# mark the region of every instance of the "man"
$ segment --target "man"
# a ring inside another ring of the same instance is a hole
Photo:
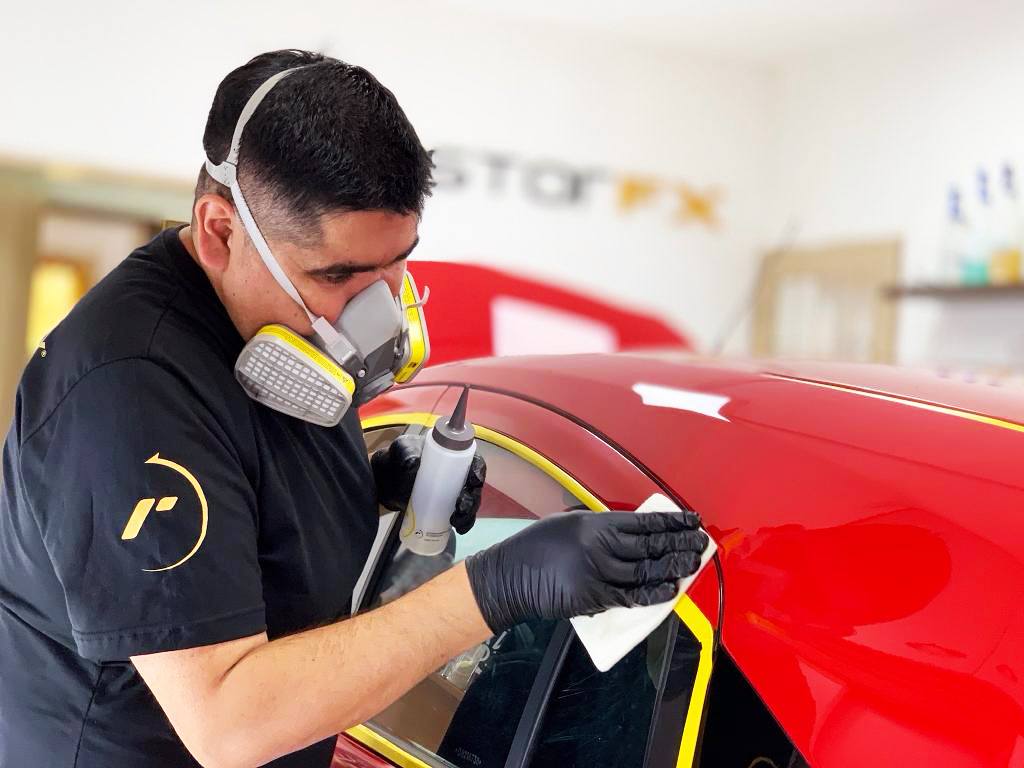
[[[430,183],[431,161],[393,96],[366,71],[310,52],[280,51],[258,56],[220,83],[203,140],[209,162],[199,176],[191,225],[165,231],[131,255],[86,296],[53,333],[24,373],[4,454],[0,525],[0,766],[97,768],[163,766],[328,766],[335,734],[378,713],[452,656],[527,618],[566,618],[620,604],[647,604],[672,597],[675,579],[693,572],[707,542],[693,514],[566,514],[543,520],[382,608],[348,619],[352,592],[375,535],[379,500],[397,509],[407,502],[417,456],[407,441],[368,462],[355,408],[348,409],[337,427],[325,427],[254,401],[233,372],[261,327],[274,323],[321,342],[344,325],[344,309],[382,284],[397,297]],[[464,532],[475,517],[484,470],[478,461],[453,513],[453,524]],[[319,365],[336,367],[329,351],[313,350]]]

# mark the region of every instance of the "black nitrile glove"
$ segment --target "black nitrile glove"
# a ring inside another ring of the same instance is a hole
[[[393,441],[388,448],[376,451],[370,458],[380,504],[391,510],[404,510],[408,505],[415,479],[420,463],[424,437],[420,435],[401,435]],[[482,488],[486,477],[486,464],[478,452],[473,458],[466,482],[458,498],[450,520],[452,526],[460,534],[465,534],[473,527],[481,501]]]
[[[671,600],[677,593],[677,580],[695,573],[708,543],[708,535],[698,529],[701,521],[696,513],[569,512],[557,514],[537,522],[509,538],[468,558],[466,564],[471,587],[484,619],[495,634],[529,619],[565,619],[582,615],[592,615],[614,606],[650,605]]]

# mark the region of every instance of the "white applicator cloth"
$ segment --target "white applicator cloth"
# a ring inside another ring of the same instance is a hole
[[[607,671],[652,633],[673,611],[678,600],[692,584],[711,560],[717,548],[709,534],[709,544],[703,555],[699,568],[693,575],[680,580],[676,598],[667,602],[649,606],[626,607],[615,607],[595,615],[575,617],[570,620],[578,637],[588,652],[597,669],[602,672]],[[637,509],[636,513],[679,511],[679,507],[664,495],[654,494]]]

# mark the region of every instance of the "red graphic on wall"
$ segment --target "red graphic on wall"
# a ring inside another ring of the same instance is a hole
[[[519,277],[503,270],[461,263],[418,261],[409,265],[422,294],[425,286],[431,289],[426,314],[431,344],[430,364],[495,355],[537,354],[561,354],[659,348],[693,351],[692,342],[685,334],[652,315],[624,309],[603,301],[538,280]]]

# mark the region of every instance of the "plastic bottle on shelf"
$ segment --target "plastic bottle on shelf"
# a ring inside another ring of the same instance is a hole
[[[978,213],[973,217],[968,242],[961,265],[961,282],[966,285],[983,285],[988,283],[988,268],[993,249],[992,244],[993,221],[987,173],[982,169],[977,172],[978,194]]]
[[[989,281],[996,284],[1019,283],[1021,275],[1021,213],[1017,187],[1013,169],[1007,162],[1002,169],[1000,190],[993,203],[993,249],[990,257],[988,273]]]
[[[959,190],[954,186],[949,189],[947,201],[947,217],[940,250],[940,266],[937,276],[938,283],[957,283],[961,280],[964,260],[967,252],[971,233],[964,215]]]

